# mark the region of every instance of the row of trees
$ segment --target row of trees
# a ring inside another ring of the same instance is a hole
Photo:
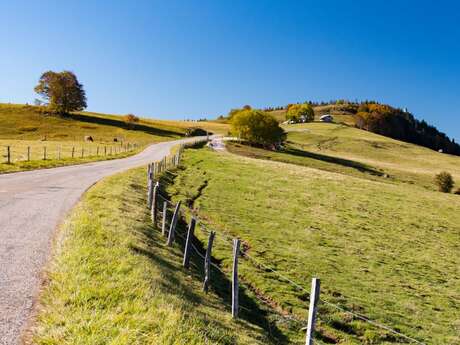
[[[286,112],[286,119],[298,122],[303,113],[307,111],[306,107],[310,106],[313,112],[313,107],[322,106],[331,106],[334,112],[349,114],[354,116],[356,127],[389,137],[423,146],[446,153],[460,155],[460,145],[450,138],[444,133],[440,132],[437,128],[428,124],[423,120],[418,120],[408,111],[386,105],[373,100],[368,100],[361,102],[342,99],[343,100],[334,100],[327,102],[317,102],[307,101],[303,103],[292,104],[282,107]],[[269,109],[280,109],[279,108],[267,108]]]
[[[424,121],[416,120],[413,115],[406,111],[389,106],[375,103],[363,103],[358,106],[355,116],[355,122],[357,127],[366,130],[400,140],[413,143],[446,153],[460,155],[460,146],[455,141],[450,139],[447,135],[439,131],[433,126],[429,125]]]

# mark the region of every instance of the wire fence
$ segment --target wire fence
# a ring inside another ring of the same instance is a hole
[[[149,165],[148,174],[148,197],[150,194],[152,199],[149,205],[153,214],[159,203],[168,205],[166,209],[175,210],[172,221],[167,221],[167,214],[163,214],[163,223],[168,225],[168,229],[164,235],[169,237],[169,233],[172,231],[185,243],[187,243],[187,237],[174,228],[174,217],[180,217],[184,221],[193,218],[201,232],[210,237],[212,233],[216,234],[215,239],[229,250],[235,247],[235,238],[227,231],[218,231],[211,229],[205,220],[200,219],[196,211],[190,207],[185,206],[180,209],[181,204],[175,203],[160,191],[159,184],[159,176],[170,168],[177,167],[180,163],[184,146],[182,146],[174,156],[165,158],[163,161],[153,163]],[[415,344],[426,345],[426,343],[412,337],[392,327],[374,320],[362,314],[355,312],[344,306],[333,303],[321,296],[318,301],[329,307],[351,316],[353,319],[357,319],[390,333],[402,340]],[[308,319],[300,318],[283,310],[276,302],[258,292],[254,293],[254,288],[249,284],[243,282],[241,288],[252,292],[252,296],[260,303],[262,304],[285,321],[296,323],[302,330],[307,329],[307,344],[313,344],[312,339],[308,340],[308,328],[312,326],[310,318]],[[296,289],[305,293],[309,298],[311,302],[314,298],[311,292],[302,285],[285,274],[262,262],[251,255],[244,249],[240,249],[233,259],[235,265],[235,257],[241,256],[248,263],[260,273],[270,272],[277,276],[281,282],[282,281]],[[209,264],[224,276],[226,277],[231,274],[228,268],[222,267],[211,259]],[[206,264],[206,254],[192,242],[189,248]],[[249,310],[250,306],[240,304],[239,307],[244,310]],[[194,240],[199,242],[204,249],[206,243],[199,241],[197,237],[193,236]],[[315,338],[315,343],[320,344],[325,343],[320,339]],[[310,303],[309,312],[311,313],[312,305]],[[154,217],[153,221],[155,226],[157,221]],[[184,252],[187,252],[187,245],[185,245]],[[153,186],[156,180],[155,189]],[[232,307],[234,302],[232,299]]]
[[[107,145],[101,145],[94,143],[79,144],[64,142],[43,142],[43,144],[33,143],[22,143],[15,145],[4,145],[2,155],[2,160],[0,163],[11,164],[22,162],[27,162],[43,160],[53,160],[76,159],[95,157],[114,156],[137,150],[140,146],[136,143],[123,143],[123,142]]]

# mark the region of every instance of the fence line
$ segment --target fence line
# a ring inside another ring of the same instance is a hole
[[[218,232],[223,236],[225,243],[230,245],[229,241],[233,241],[233,276],[232,281],[238,281],[237,268],[237,263],[235,260],[239,254],[251,261],[259,270],[268,270],[284,280],[291,285],[302,291],[307,293],[310,297],[311,293],[301,285],[278,271],[254,258],[246,252],[239,250],[239,239],[232,239],[224,232]],[[329,306],[379,328],[383,329],[393,334],[417,344],[426,345],[426,344],[416,339],[385,325],[371,319],[365,316],[351,311],[343,307],[333,303],[323,298],[319,298],[319,280],[317,289],[318,295],[318,300]],[[168,167],[175,167],[179,165],[181,160],[182,152],[185,146],[181,145],[180,149],[174,156],[170,157],[170,163],[168,166],[168,159],[161,162],[156,162],[153,164],[158,164],[158,173],[166,171]],[[203,232],[209,235],[216,232],[209,229],[199,218],[197,218],[196,211],[189,207],[184,207],[192,213],[192,218]],[[238,282],[232,286],[232,316],[237,317],[238,301],[238,294],[234,292],[238,290]],[[314,329],[315,312],[312,310],[309,316],[309,320],[307,336],[307,344],[312,344],[311,340]],[[190,244],[190,248],[206,263],[207,258],[196,247],[191,240],[183,237],[179,232],[174,233],[183,240]],[[163,200],[163,203],[175,207],[179,213],[180,200],[176,205],[159,191],[158,194],[159,199]],[[228,274],[210,260],[210,265],[225,275]],[[257,299],[272,308],[274,307],[266,301],[255,294]],[[305,320],[299,320],[294,317],[291,320],[304,324]],[[180,213],[186,218],[185,210],[180,210]],[[151,208],[156,208],[157,203],[153,203]],[[314,287],[315,281],[313,279],[312,286]],[[312,302],[315,307],[317,302]],[[152,177],[150,173],[149,179]]]
[[[4,160],[0,163],[13,164],[16,162],[25,162],[54,159],[59,160],[79,157],[80,158],[106,156],[110,156],[134,151],[140,147],[140,145],[136,143],[129,143],[118,145],[105,145],[81,146],[80,154],[79,156],[76,150],[77,146],[64,145],[56,144],[59,142],[54,142],[50,145],[51,142],[46,142],[48,146],[45,145],[36,147],[18,145],[16,150],[14,145],[5,145],[5,150],[2,154]],[[103,147],[103,150],[99,149]]]

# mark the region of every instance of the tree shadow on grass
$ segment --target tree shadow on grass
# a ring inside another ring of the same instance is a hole
[[[337,157],[334,157],[317,153],[311,152],[289,147],[283,153],[287,154],[300,157],[304,157],[322,161],[324,162],[341,165],[345,167],[353,168],[361,172],[366,173],[377,176],[383,176],[384,174],[383,172],[369,166],[365,164],[355,161]]]
[[[122,121],[115,119],[105,118],[80,114],[72,114],[67,116],[70,119],[78,120],[78,121],[116,127],[128,130],[133,129],[131,130],[141,131],[151,135],[161,136],[168,137],[172,137],[183,136],[184,133],[149,126],[141,124],[133,124],[132,127],[128,127],[126,123]]]

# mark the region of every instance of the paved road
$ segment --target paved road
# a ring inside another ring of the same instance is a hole
[[[142,152],[129,158],[49,169],[0,175],[0,345],[15,345],[19,343],[21,333],[31,313],[34,299],[37,294],[41,280],[41,272],[49,256],[52,239],[56,228],[65,215],[76,203],[84,192],[94,183],[106,176],[162,158],[178,141],[154,144]]]

